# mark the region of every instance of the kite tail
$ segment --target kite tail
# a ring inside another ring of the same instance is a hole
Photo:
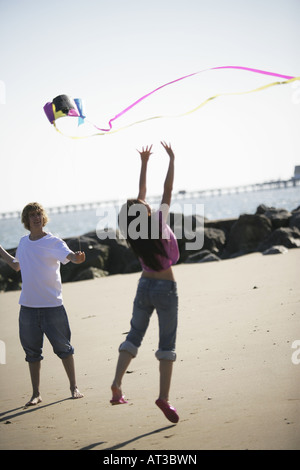
[[[161,85],[148,93],[144,95],[110,119],[108,123],[109,128],[101,128],[90,122],[91,125],[101,132],[96,133],[89,136],[81,136],[75,137],[67,136],[75,139],[80,139],[98,135],[103,135],[115,133],[134,125],[156,119],[185,116],[196,111],[215,98],[223,96],[248,94],[266,89],[278,85],[290,83],[300,79],[300,77],[287,75],[251,68],[239,66],[221,66],[219,67],[214,67],[206,69],[186,75]],[[233,69],[242,70],[258,74],[261,74],[285,79],[285,81],[278,81],[250,90],[242,92],[222,93],[212,96],[204,101],[193,109],[181,114],[173,116],[155,116],[134,122],[124,127],[123,127],[113,131],[113,122],[125,114],[140,103],[145,100],[158,91],[170,85],[188,78],[210,70],[217,70],[219,69]],[[63,134],[57,127],[54,120],[53,124],[55,128],[59,133]]]

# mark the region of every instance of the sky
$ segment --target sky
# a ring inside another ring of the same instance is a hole
[[[106,128],[109,120],[142,96],[160,86],[185,75],[200,71],[204,72],[162,89],[139,104],[113,123],[115,130],[140,120],[159,115],[174,116],[192,109],[215,94],[248,91],[278,79],[240,70],[205,70],[214,67],[231,65],[253,68],[300,77],[300,0],[184,0],[84,0],[0,0],[0,212],[20,210],[29,202],[38,201],[45,207],[124,198],[137,196],[140,159],[137,149],[153,143],[148,172],[148,195],[161,195],[169,158],[159,142],[170,142],[176,157],[174,192],[241,185],[277,179],[289,179],[293,174],[295,165],[300,164],[300,82],[277,86],[252,94],[219,97],[194,113],[183,117],[170,117],[144,122],[112,134],[75,140],[57,133],[42,111],[45,103],[62,94],[84,100],[87,119],[99,127]],[[57,119],[57,127],[71,135],[90,135],[96,131],[87,124],[78,128],[76,118]]]

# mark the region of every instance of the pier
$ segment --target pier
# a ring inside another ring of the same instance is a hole
[[[173,199],[179,200],[182,199],[197,199],[207,197],[228,195],[235,194],[240,194],[253,191],[259,191],[275,189],[281,189],[300,186],[300,178],[294,177],[288,180],[267,181],[267,182],[236,186],[221,188],[216,188],[210,189],[189,191],[183,190],[173,193]],[[121,205],[125,200],[121,200],[115,199],[114,200],[110,200],[94,202],[71,204],[46,208],[48,214],[72,212],[96,209],[100,207],[113,207]],[[22,215],[20,211],[12,211],[8,212],[0,213],[0,219],[18,218]],[[161,199],[161,195],[159,196],[150,196],[146,199],[152,204],[159,203]]]

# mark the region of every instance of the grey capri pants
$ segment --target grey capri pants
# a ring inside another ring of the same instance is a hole
[[[159,324],[159,342],[158,349],[155,354],[158,360],[164,359],[174,361],[176,360],[176,354],[175,350],[178,318],[178,302],[177,285],[175,281],[166,280],[152,279],[141,277],[139,281],[136,296],[134,301],[132,318],[130,323],[131,327],[125,341],[119,346],[119,351],[127,351],[135,358],[149,324],[152,313],[156,308]]]

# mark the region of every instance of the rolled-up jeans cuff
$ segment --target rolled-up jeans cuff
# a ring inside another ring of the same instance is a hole
[[[176,355],[175,351],[169,351],[157,350],[155,354],[156,358],[159,360],[165,360],[176,361]]]
[[[123,351],[127,351],[128,352],[134,357],[136,357],[138,350],[138,348],[132,343],[126,340],[126,341],[122,343],[119,347],[119,352]]]

